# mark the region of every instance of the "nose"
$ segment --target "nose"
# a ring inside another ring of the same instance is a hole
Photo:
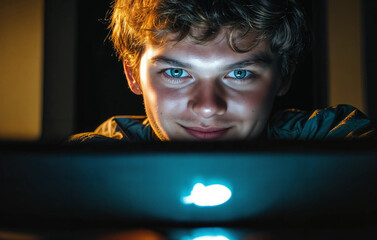
[[[195,94],[193,94],[191,99],[189,102],[189,106],[195,114],[203,118],[210,118],[215,116],[222,115],[226,112],[227,108],[227,103],[225,99],[225,95],[221,88],[212,82],[213,83],[203,84],[199,85],[195,90]]]

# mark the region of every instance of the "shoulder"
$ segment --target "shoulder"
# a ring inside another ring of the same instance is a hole
[[[337,105],[337,106],[311,111],[302,111],[294,109],[289,109],[278,113],[272,117],[267,128],[268,137],[274,139],[322,140],[323,139],[355,139],[365,137],[371,137],[376,136],[375,128],[367,117],[359,110],[349,105]]]
[[[70,137],[69,142],[72,143],[109,143],[125,141],[126,142],[150,141],[151,139],[152,131],[148,121],[145,116],[114,116],[104,122],[92,132],[87,132],[74,135]]]

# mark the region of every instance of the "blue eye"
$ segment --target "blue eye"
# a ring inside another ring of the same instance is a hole
[[[239,79],[243,79],[247,77],[251,74],[249,71],[240,69],[236,69],[238,70],[235,70],[229,73],[227,76],[232,78]]]
[[[164,72],[169,76],[175,78],[180,78],[189,76],[189,74],[185,71],[183,69],[177,68],[171,68],[169,69],[168,69]]]

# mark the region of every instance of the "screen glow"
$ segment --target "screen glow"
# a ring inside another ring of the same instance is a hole
[[[208,185],[210,186],[205,186],[201,183],[196,183],[198,184],[195,184],[192,190],[190,195],[183,198],[183,202],[186,204],[195,204],[195,205],[203,207],[208,206],[217,206],[222,204],[228,201],[230,198],[232,194],[230,190],[226,186],[218,184]]]
[[[195,238],[192,240],[230,240],[227,237],[223,236],[203,236]]]
[[[237,238],[234,234],[234,231],[230,231],[226,229],[222,228],[195,228],[190,231],[184,230],[181,234],[178,230],[177,234],[170,239],[191,240],[228,240],[241,239],[242,235],[237,236]]]

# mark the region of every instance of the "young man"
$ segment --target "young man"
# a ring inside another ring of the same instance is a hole
[[[73,141],[82,142],[119,140],[123,141],[178,140],[238,140],[263,138],[268,139],[302,139],[355,138],[371,136],[373,130],[368,119],[356,109],[344,105],[308,113],[295,110],[284,111],[274,116],[270,116],[275,97],[283,95],[288,91],[297,61],[308,44],[309,35],[303,13],[295,0],[118,0],[114,3],[110,27],[112,31],[111,39],[120,58],[123,62],[124,70],[130,89],[136,94],[142,94],[147,117],[114,117],[105,122],[92,133],[79,134],[72,137]]]

